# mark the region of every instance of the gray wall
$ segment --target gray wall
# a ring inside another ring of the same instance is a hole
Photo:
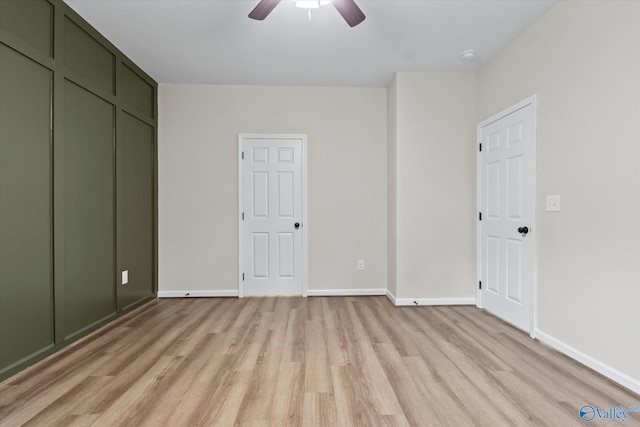
[[[413,304],[414,300],[420,304],[471,304],[475,299],[475,147],[472,143],[475,139],[474,111],[475,73],[398,72],[390,88],[395,100],[394,126],[395,132],[390,141],[389,175],[395,178],[389,183],[390,200],[394,201],[390,207],[395,213],[395,222],[389,226],[390,244],[393,248],[390,271],[396,272],[390,289],[398,304]]]
[[[640,114],[640,3],[624,1],[582,1],[559,3],[502,51],[477,74],[476,120],[480,121],[533,94],[538,96],[537,161],[537,220],[538,288],[537,333],[539,337],[635,389],[640,390],[640,346],[637,339],[640,322],[640,234],[635,226],[640,216],[640,132],[638,125]],[[545,212],[545,196],[561,195],[561,212]]]
[[[187,291],[200,295],[232,295],[238,291],[238,158],[237,139],[239,133],[307,133],[308,219],[308,288],[310,293],[324,291],[385,292],[386,286],[386,88],[277,87],[162,84],[159,89],[160,130],[159,139],[159,183],[160,295],[184,295]],[[358,272],[355,265],[358,259],[365,259],[367,269]]]
[[[63,346],[155,295],[155,218],[156,84],[79,17],[59,0],[1,0],[0,5],[0,379],[7,376]],[[121,270],[129,270],[129,284],[121,286]]]

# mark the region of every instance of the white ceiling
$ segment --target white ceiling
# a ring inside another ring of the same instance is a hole
[[[331,4],[312,11],[312,20],[308,20],[306,10],[297,8],[292,0],[283,0],[265,21],[256,21],[246,17],[259,0],[64,0],[159,83],[184,83],[329,86],[386,86],[396,71],[474,71],[483,64],[463,62],[460,56],[463,50],[474,49],[485,62],[555,4],[558,0],[355,0],[368,18],[354,29],[349,27]]]

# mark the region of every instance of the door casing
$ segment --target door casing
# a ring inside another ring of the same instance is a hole
[[[534,339],[537,328],[537,222],[536,214],[537,200],[537,96],[535,94],[484,120],[477,125],[477,144],[480,144],[482,137],[482,129],[488,125],[501,119],[531,104],[534,110],[533,139],[533,194],[530,195],[533,199],[531,215],[531,236],[534,240],[532,258],[530,262],[532,263],[531,292],[531,301],[529,325],[529,334]],[[483,186],[482,173],[482,152],[477,148],[477,176],[476,180],[477,186],[477,211],[475,214],[477,223],[476,232],[476,306],[480,308],[484,308],[482,300],[482,292],[478,285],[482,278],[482,243],[481,239],[482,223],[478,218],[478,214],[482,209]]]
[[[308,240],[307,195],[307,134],[238,134],[238,246],[239,250],[238,255],[238,295],[241,299],[245,296],[244,289],[244,251],[248,249],[244,247],[243,231],[244,231],[242,214],[244,210],[243,202],[244,198],[243,160],[242,155],[244,148],[243,143],[244,139],[297,139],[302,141],[302,225],[301,229],[302,235],[302,296],[307,298],[308,294],[307,277],[308,279],[307,259],[308,255]]]

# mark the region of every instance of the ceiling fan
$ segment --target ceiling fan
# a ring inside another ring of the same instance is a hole
[[[365,15],[357,5],[354,0],[332,0],[332,3],[351,28],[361,23],[365,19]],[[279,3],[282,0],[261,0],[248,16],[253,19],[260,20],[264,20]]]

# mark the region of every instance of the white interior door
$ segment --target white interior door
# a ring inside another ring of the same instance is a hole
[[[479,201],[481,217],[479,224],[479,247],[480,305],[515,326],[529,332],[533,331],[533,299],[535,232],[535,97],[530,99],[480,124],[478,128],[481,145],[479,156]]]
[[[303,276],[306,237],[305,228],[304,160],[305,136],[297,135],[270,136],[266,135],[240,135],[241,163],[241,222],[240,295],[304,295]]]

